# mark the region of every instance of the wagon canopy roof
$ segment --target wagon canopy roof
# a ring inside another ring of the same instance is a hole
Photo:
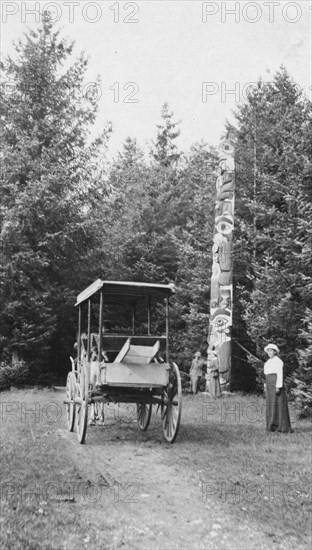
[[[171,295],[175,292],[175,288],[173,284],[155,284],[138,282],[120,281],[109,281],[98,279],[77,296],[76,306],[82,303],[97,293],[102,290],[104,298],[104,302],[117,303],[134,303],[147,297],[151,297],[160,300]]]

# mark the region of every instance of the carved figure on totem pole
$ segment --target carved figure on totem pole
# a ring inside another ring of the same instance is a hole
[[[233,249],[234,211],[235,171],[234,156],[234,142],[230,135],[221,141],[219,152],[220,156],[219,169],[216,185],[215,219],[212,252],[212,267],[210,313],[208,340],[208,365],[212,359],[217,361],[221,384],[225,384],[230,381],[231,363],[231,340],[232,318],[233,290],[232,280],[233,276]]]

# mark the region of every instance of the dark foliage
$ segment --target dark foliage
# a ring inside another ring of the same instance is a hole
[[[134,138],[127,138],[115,161],[109,166],[105,155],[110,126],[92,143],[88,137],[97,113],[96,97],[83,95],[83,79],[88,64],[83,54],[68,68],[74,46],[60,38],[46,14],[37,32],[32,31],[16,47],[16,59],[7,59],[2,68],[5,79],[15,84],[9,94],[7,86],[1,89],[1,131],[2,163],[0,197],[1,294],[0,353],[4,361],[23,359],[44,378],[50,373],[65,374],[69,367],[68,357],[72,350],[76,329],[76,313],[73,306],[76,294],[98,277],[175,284],[178,290],[171,304],[171,353],[186,374],[195,351],[206,353],[209,314],[211,263],[216,174],[218,162],[217,152],[205,143],[194,144],[186,155],[178,149],[179,125],[167,103],[163,106],[155,140],[146,159]],[[286,367],[287,381],[303,413],[307,414],[311,404],[312,348],[311,336],[312,310],[312,233],[311,104],[301,93],[283,67],[269,85],[260,82],[237,111],[237,128],[230,129],[236,134],[236,176],[232,390],[262,391],[263,348],[269,340],[280,346]],[[109,314],[117,323],[115,311]]]

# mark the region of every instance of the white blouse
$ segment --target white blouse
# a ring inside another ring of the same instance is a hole
[[[283,361],[277,356],[272,357],[274,358],[270,358],[265,362],[264,367],[264,374],[266,375],[271,374],[275,374],[277,375],[276,384],[276,388],[282,388],[283,386]]]

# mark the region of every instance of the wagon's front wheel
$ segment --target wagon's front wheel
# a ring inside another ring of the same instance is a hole
[[[74,401],[75,397],[75,375],[71,370],[68,374],[66,384],[66,415],[67,425],[70,432],[72,432],[74,428],[75,420],[75,405]]]
[[[80,375],[80,382],[78,385],[78,390],[76,410],[77,422],[77,435],[79,443],[83,444],[85,440],[87,430],[88,420],[89,389],[88,364],[83,364]]]
[[[137,406],[137,419],[140,430],[145,431],[146,431],[149,425],[151,417],[152,411],[152,405],[150,404],[142,403],[138,403]]]
[[[172,362],[168,385],[164,391],[161,407],[161,416],[163,432],[166,440],[171,443],[173,443],[177,436],[179,428],[181,416],[182,400],[182,388],[180,375],[178,367],[175,363]]]

